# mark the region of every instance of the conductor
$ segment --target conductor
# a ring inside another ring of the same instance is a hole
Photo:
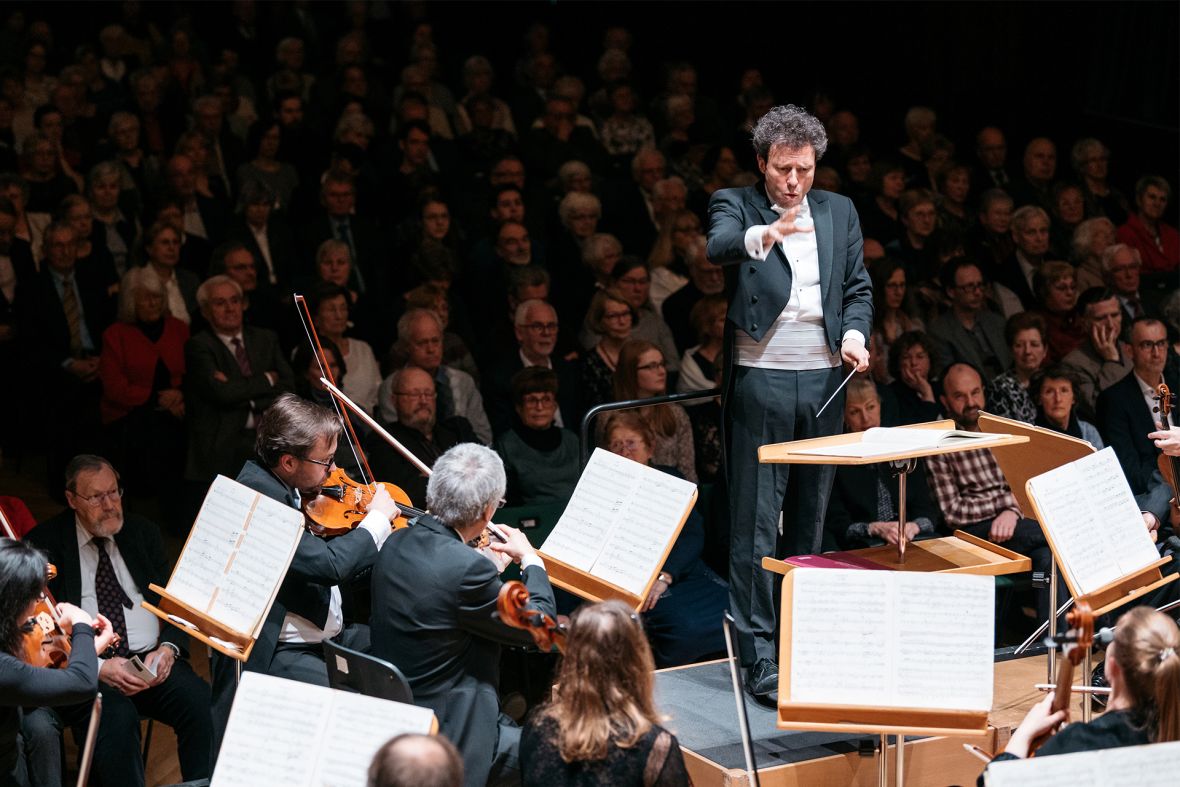
[[[710,198],[707,255],[713,263],[725,266],[730,297],[726,327],[725,419],[731,522],[730,593],[748,691],[765,704],[777,703],[778,672],[774,636],[776,619],[773,576],[761,568],[761,557],[806,554],[818,551],[835,468],[829,465],[797,466],[758,463],[757,451],[761,445],[840,433],[843,407],[842,394],[817,418],[818,410],[844,379],[842,363],[861,372],[869,367],[865,340],[871,331],[872,307],[871,281],[863,263],[861,226],[851,201],[837,194],[811,189],[817,162],[826,150],[827,138],[822,122],[798,106],[784,105],[769,110],[753,129],[753,146],[764,180],[756,186],[719,190]]]

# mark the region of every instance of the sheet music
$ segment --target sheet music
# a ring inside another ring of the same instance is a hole
[[[1052,536],[1058,559],[1078,593],[1087,594],[1157,560],[1158,554],[1143,523],[1141,514],[1113,449],[1109,447],[1031,479],[1029,485],[1044,525]]]
[[[799,703],[874,705],[894,707],[987,710],[991,708],[993,681],[992,651],[993,641],[994,580],[990,577],[912,572],[874,572],[846,569],[799,569],[793,571],[790,701]]]
[[[357,787],[365,783],[365,773],[377,749],[394,736],[407,732],[430,734],[434,714],[427,709],[246,671],[238,687],[222,747],[211,783],[212,787],[256,787],[261,784],[281,784],[299,787]],[[328,735],[328,731],[342,731],[346,734]]]
[[[238,632],[254,634],[272,603],[302,534],[302,514],[247,487],[223,476],[218,476],[210,487],[188,540],[167,587],[169,595]]]
[[[864,432],[860,441],[841,445],[820,446],[795,450],[793,453],[807,455],[862,458],[908,452],[916,450],[956,445],[967,442],[983,447],[996,442],[1008,435],[1002,435],[963,431],[888,427],[874,427]]]
[[[692,503],[695,485],[601,449],[595,449],[561,518],[540,549],[542,553],[623,588],[634,595],[640,595],[653,574],[659,570],[664,552]]]
[[[1097,750],[1043,757],[993,762],[985,772],[985,783],[990,787],[1169,787],[1176,783],[1176,775],[1180,770],[1180,741],[1154,744]]]

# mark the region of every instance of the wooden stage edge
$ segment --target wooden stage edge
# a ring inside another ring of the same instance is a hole
[[[905,784],[909,787],[945,787],[949,785],[974,785],[985,764],[962,745],[972,744],[992,753],[1001,751],[1028,710],[1045,696],[1033,686],[1046,681],[1046,658],[1042,655],[995,663],[993,705],[988,718],[988,734],[981,736],[930,737],[905,742]],[[874,787],[877,783],[879,752],[869,757],[851,752],[802,762],[759,769],[761,787]],[[726,768],[682,746],[687,769],[695,787],[748,787],[750,782],[744,770]],[[1081,698],[1074,692],[1070,718],[1081,719]],[[893,740],[891,735],[887,763],[891,780],[895,760]]]

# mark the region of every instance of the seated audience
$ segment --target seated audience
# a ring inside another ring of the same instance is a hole
[[[902,334],[895,340],[889,360],[889,372],[893,380],[884,390],[884,401],[885,421],[893,425],[905,425],[935,420],[941,416],[941,409],[935,399],[934,386],[938,368],[935,364],[934,344],[928,335],[920,331],[913,331]]]
[[[980,369],[986,379],[991,379],[1010,366],[1011,359],[1004,337],[1004,318],[987,309],[984,276],[979,266],[969,258],[961,257],[950,261],[944,266],[941,274],[946,293],[950,301],[950,310],[932,321],[929,327],[929,333],[936,346],[935,358],[939,367],[946,368],[957,362],[965,362]]]
[[[656,309],[660,309],[667,298],[688,282],[688,266],[689,246],[701,233],[701,221],[692,210],[683,209],[675,212],[662,223],[656,242],[647,258],[651,274],[651,300]]]
[[[1105,275],[1101,263],[1102,251],[1116,243],[1116,231],[1114,225],[1104,216],[1082,221],[1074,230],[1071,243],[1069,260],[1077,268],[1079,290],[1084,291],[1090,288],[1104,286]]]
[[[676,787],[690,782],[676,737],[660,725],[662,719],[654,703],[653,657],[632,611],[618,600],[580,606],[571,617],[565,653],[557,673],[552,697],[529,718],[520,740],[522,783],[525,787],[560,785],[606,784],[630,787]]]
[[[697,303],[709,296],[722,294],[725,287],[723,269],[709,261],[706,255],[706,239],[698,234],[688,246],[686,262],[688,277],[688,282],[664,301],[661,312],[679,351],[683,353],[692,346],[699,335],[692,324],[691,313]]]
[[[1049,217],[1045,210],[1037,205],[1025,204],[1012,214],[1010,225],[1015,250],[1002,264],[995,276],[995,296],[1003,315],[1008,316],[1018,311],[1035,308],[1036,300],[1033,288],[1033,274],[1045,260],[1049,247]]]
[[[1176,271],[1180,263],[1180,231],[1162,220],[1170,198],[1171,188],[1167,180],[1154,174],[1140,177],[1135,186],[1135,198],[1136,210],[1129,215],[1125,224],[1118,228],[1118,240],[1131,246],[1138,250],[1143,261],[1145,274],[1162,274]]]
[[[514,412],[509,428],[498,436],[494,446],[504,463],[507,480],[506,498],[510,505],[526,505],[542,501],[568,501],[580,477],[581,461],[578,435],[569,428],[563,428],[556,423],[560,388],[559,377],[554,371],[538,366],[528,366],[515,373],[511,379],[511,394]]]
[[[677,392],[706,391],[714,387],[722,367],[720,363],[724,337],[726,315],[728,310],[728,299],[720,293],[703,296],[691,309],[690,319],[699,343],[686,350],[681,360],[681,369],[677,381]],[[689,402],[689,406],[700,404],[700,402]]]
[[[586,324],[594,330],[599,337],[597,343],[580,353],[580,360],[584,393],[584,403],[587,408],[615,400],[613,380],[621,349],[632,336],[632,328],[636,321],[636,314],[626,299],[615,289],[597,291],[586,314]]]
[[[654,440],[650,447],[656,464],[674,467],[685,478],[696,483],[696,476],[692,426],[684,407],[675,402],[640,408],[638,412],[652,429]],[[614,400],[623,401],[663,396],[667,393],[667,365],[661,350],[650,342],[632,338],[620,349],[618,364],[614,373]],[[603,426],[599,425],[597,433],[602,434]]]
[[[669,327],[652,304],[650,297],[651,278],[646,263],[639,258],[625,256],[614,267],[611,274],[612,290],[622,297],[632,310],[636,320],[632,329],[631,338],[646,340],[658,346],[669,361],[669,371],[676,374],[679,365],[675,340]],[[588,349],[594,346],[599,337],[599,331],[588,322],[584,322],[580,337],[582,346]]]
[[[1037,404],[1037,414],[1035,425],[1050,429],[1089,442],[1097,451],[1105,447],[1097,428],[1089,422],[1079,418],[1076,411],[1077,395],[1077,385],[1071,373],[1058,364],[1040,372],[1030,385],[1030,394]]]
[[[318,337],[322,340],[330,340],[342,354],[341,360],[349,372],[341,390],[354,402],[370,413],[374,412],[377,404],[378,390],[382,380],[380,368],[370,345],[363,340],[346,335],[350,332],[349,297],[347,290],[334,284],[319,284],[308,294],[308,307]]]
[[[1118,297],[1123,314],[1124,323],[1129,325],[1134,319],[1146,315],[1147,311],[1140,294],[1140,273],[1142,266],[1141,258],[1137,249],[1125,244],[1117,243],[1105,248],[1101,255],[1101,265],[1103,273],[1103,284]]]
[[[480,378],[479,369],[465,339],[456,331],[451,319],[454,312],[451,305],[453,290],[449,283],[427,282],[405,293],[405,305],[407,309],[430,309],[437,315],[444,328],[443,360],[444,364],[468,373],[478,382]]]
[[[896,544],[898,539],[899,490],[897,477],[889,470],[888,462],[866,465],[839,466],[836,470],[833,490],[825,523],[825,536],[831,536],[841,549],[851,549],[876,545],[882,540],[889,544]],[[844,409],[845,430],[849,432],[862,432],[882,425],[881,403],[875,384],[867,376],[858,376],[848,383]],[[905,539],[910,542],[919,536],[934,536],[937,513],[930,499],[924,467],[920,461],[907,480]]]
[[[871,272],[873,281],[874,323],[871,339],[872,346],[871,361],[874,379],[881,384],[887,384],[893,379],[888,373],[890,349],[899,336],[910,331],[923,331],[925,327],[915,308],[913,295],[908,286],[908,277],[904,263],[894,258],[887,257],[872,265]]]
[[[1048,732],[1052,735],[1035,753],[1037,757],[1180,740],[1180,697],[1175,689],[1180,682],[1180,630],[1174,620],[1150,607],[1138,606],[1118,618],[1113,641],[1106,648],[1104,662],[1105,675],[1111,689],[1105,713],[1091,721],[1069,724],[1069,710],[1052,712],[1053,694],[1049,695],[1031,709],[1011,737],[1005,749],[994,762],[1033,756],[1032,742]]]
[[[1067,262],[1049,261],[1040,266],[1033,277],[1034,292],[1039,305],[1035,312],[1041,316],[1046,326],[1045,338],[1049,363],[1058,363],[1084,341],[1084,333],[1076,309],[1078,298],[1077,282],[1075,269]]]
[[[1005,337],[1013,359],[1012,368],[998,375],[986,385],[986,399],[988,403],[988,413],[1032,424],[1037,414],[1035,401],[1028,392],[1030,381],[1045,363],[1047,356],[1044,319],[1038,313],[1022,312],[1010,317],[1005,326]]]
[[[396,736],[386,743],[377,751],[369,768],[365,787],[463,787],[463,762],[458,750],[443,735],[425,735],[404,733]]]
[[[104,784],[145,785],[144,760],[141,753],[140,718],[148,716],[175,729],[182,778],[189,781],[210,776],[213,738],[209,685],[195,673],[187,658],[188,636],[178,627],[164,624],[140,603],[160,603],[149,584],[165,585],[171,572],[158,525],[142,517],[124,513],[119,475],[106,459],[92,455],[78,455],[67,465],[65,477],[66,500],[70,509],[40,523],[26,539],[43,550],[60,572],[47,586],[57,600],[82,607],[88,614],[105,616],[121,641],[99,666],[99,689],[103,695],[103,710],[95,749],[94,774]],[[85,731],[91,708],[87,703],[57,711],[64,724]],[[142,678],[127,662],[137,656],[156,677]]]
[[[1126,376],[1132,366],[1129,349],[1122,339],[1123,313],[1116,294],[1101,287],[1088,289],[1079,297],[1077,307],[1081,317],[1081,326],[1084,340],[1077,348],[1062,359],[1062,365],[1073,373],[1078,384],[1078,404],[1084,417],[1094,417],[1099,394]]]
[[[170,314],[188,326],[197,315],[199,308],[197,293],[200,279],[193,271],[180,267],[181,235],[174,227],[158,220],[146,230],[144,238],[144,250],[146,257],[145,270],[149,271],[164,289]]]

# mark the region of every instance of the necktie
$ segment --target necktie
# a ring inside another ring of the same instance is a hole
[[[1133,319],[1136,319],[1144,315],[1141,303],[1137,297],[1131,297],[1127,299],[1127,305],[1128,309],[1131,314]]]
[[[252,369],[251,364],[240,337],[233,337],[232,342],[234,349],[234,355],[243,376],[248,377],[252,377]]]
[[[83,350],[81,332],[81,314],[73,279],[71,275],[67,275],[62,278],[62,305],[69,332],[71,353],[78,358]]]
[[[98,551],[98,565],[95,576],[95,588],[99,613],[107,617],[110,621],[116,634],[120,636],[120,642],[116,649],[116,654],[125,658],[129,653],[128,640],[124,610],[132,608],[132,602],[119,583],[114,570],[112,562],[107,552],[108,539],[104,537],[92,539]]]

